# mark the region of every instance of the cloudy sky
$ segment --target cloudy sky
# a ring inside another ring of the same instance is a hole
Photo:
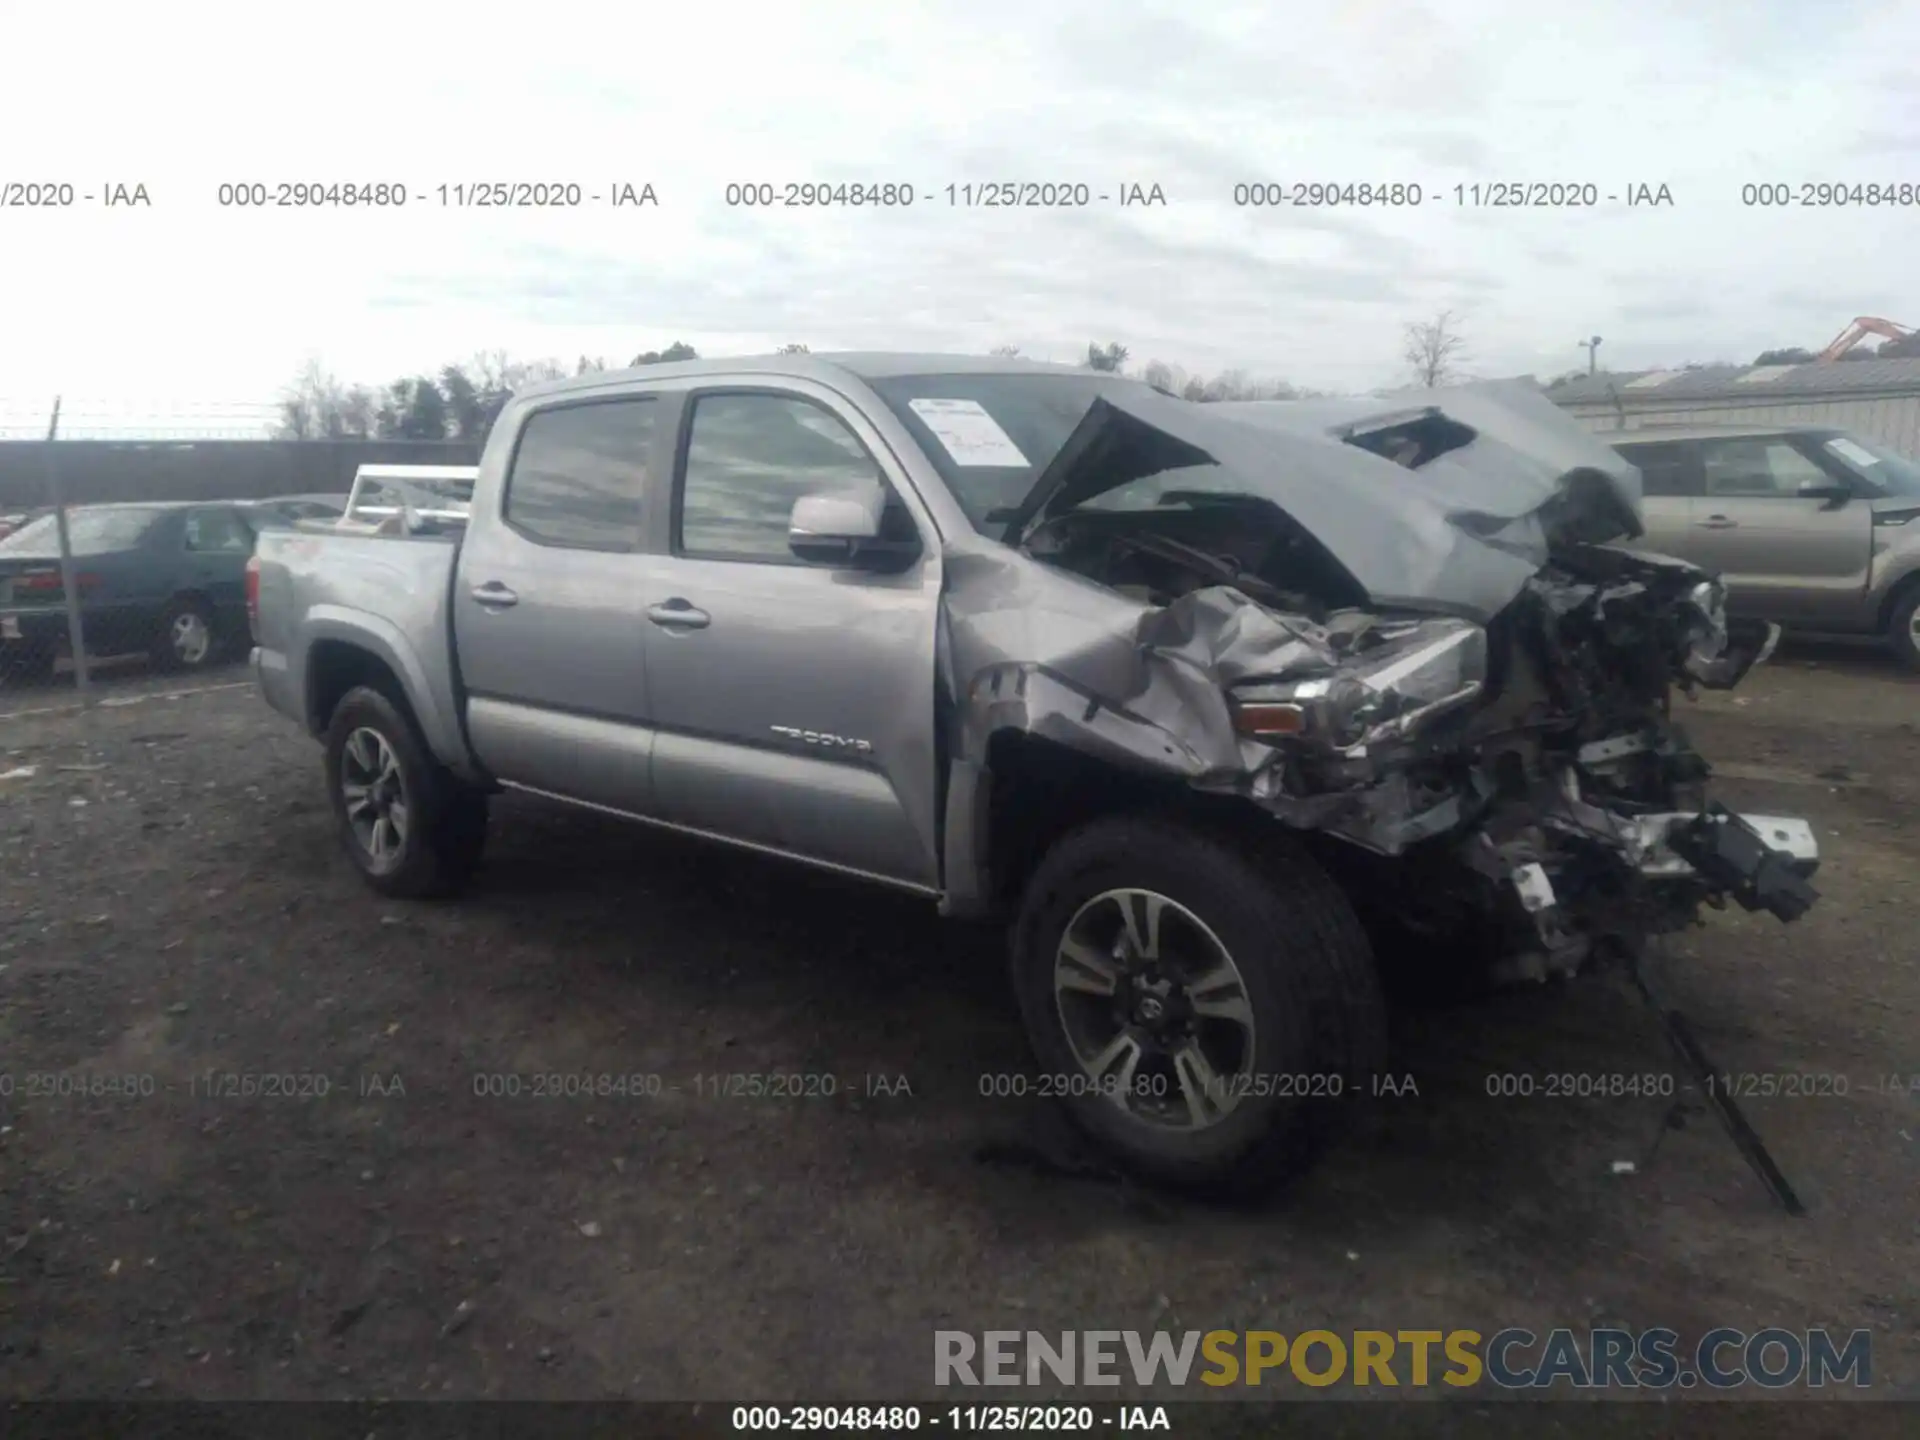
[[[1552,375],[1584,364],[1583,336],[1617,369],[1750,357],[1769,345],[1821,346],[1856,313],[1920,323],[1913,272],[1920,208],[1759,208],[1743,205],[1743,184],[1920,183],[1920,0],[1706,0],[1577,6],[1480,0],[1310,6],[1110,0],[676,4],[549,1],[534,8],[333,3],[323,7],[0,1],[0,182],[72,182],[78,196],[143,183],[148,208],[0,209],[0,425],[31,424],[56,390],[81,421],[258,417],[309,357],[346,379],[375,382],[486,351],[618,359],[683,338],[705,353],[748,353],[799,340],[815,348],[992,349],[1068,360],[1098,338],[1197,372],[1235,368],[1316,388],[1366,390],[1403,379],[1403,327],[1445,309],[1460,315],[1475,373]],[[729,208],[728,182],[895,181],[919,193],[908,209],[815,212]],[[223,209],[222,182],[402,183],[412,198],[398,210]],[[651,183],[659,205],[502,211],[441,204],[439,187],[496,181],[577,182],[586,196]],[[1407,182],[1424,203],[1398,210],[1235,206],[1234,186],[1256,182]],[[1060,212],[949,205],[945,186],[993,181],[1080,182],[1111,200]],[[1602,201],[1593,209],[1495,209],[1459,204],[1454,187],[1505,181],[1593,183]],[[1120,207],[1130,184],[1161,187],[1165,206]],[[1668,186],[1672,206],[1629,208],[1628,190]]]

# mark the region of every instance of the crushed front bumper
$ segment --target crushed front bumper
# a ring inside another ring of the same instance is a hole
[[[1698,887],[1733,900],[1749,911],[1766,910],[1785,922],[1801,917],[1819,897],[1809,878],[1819,869],[1819,848],[1810,823],[1797,817],[1737,814],[1715,803],[1700,811],[1627,815],[1582,805],[1581,833],[1588,841],[1604,835],[1620,864],[1659,891],[1671,886]],[[1522,954],[1517,974],[1543,979],[1545,969],[1572,973],[1592,951],[1593,917],[1589,910],[1578,917],[1564,908],[1557,876],[1549,873],[1546,856],[1527,843],[1505,847],[1488,845],[1483,838],[1476,867],[1486,874],[1503,876],[1532,924],[1540,951]],[[1593,822],[1605,819],[1604,830]]]
[[[1632,826],[1643,847],[1636,862],[1642,874],[1656,877],[1694,873],[1750,911],[1765,909],[1785,922],[1800,918],[1819,896],[1809,880],[1819,866],[1818,844],[1809,822],[1793,817],[1741,816],[1716,803],[1696,815],[1658,815],[1637,817]]]
[[[1819,866],[1819,844],[1808,821],[1793,817],[1738,814],[1712,803],[1697,813],[1659,813],[1628,817],[1609,814],[1612,834],[1628,867],[1653,882],[1697,878],[1751,911],[1766,909],[1785,922],[1801,917],[1819,896],[1809,881]],[[1557,905],[1551,879],[1538,863],[1514,866],[1510,878],[1524,909],[1539,918]]]

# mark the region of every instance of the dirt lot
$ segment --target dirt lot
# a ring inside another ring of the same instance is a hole
[[[467,900],[438,907],[379,902],[334,851],[315,747],[237,685],[176,697],[161,682],[115,681],[90,717],[54,712],[59,689],[1,698],[0,741],[0,1130],[0,1368],[10,1395],[55,1396],[897,1399],[930,1391],[933,1329],[1627,1326],[1871,1327],[1880,1392],[1920,1396],[1920,891],[1920,685],[1871,658],[1799,653],[1694,711],[1730,803],[1812,817],[1826,853],[1822,904],[1801,924],[1724,914],[1688,942],[1672,988],[1726,1069],[1817,1077],[1818,1095],[1751,1100],[1750,1112],[1813,1213],[1787,1219],[1704,1114],[1664,1137],[1660,1099],[1496,1098],[1488,1076],[1671,1071],[1650,1016],[1608,982],[1396,1017],[1396,1064],[1418,1091],[1362,1108],[1352,1138],[1300,1187],[1260,1213],[1226,1212],[1015,1161],[1054,1142],[1040,1102],[983,1097],[980,1077],[1028,1068],[994,935],[941,925],[921,904],[580,816],[503,802],[483,877]],[[717,1098],[698,1077],[762,1072],[837,1077],[837,1094],[798,1099]],[[206,1095],[207,1072],[288,1076],[326,1096]],[[635,1077],[624,1096],[533,1098],[544,1074]],[[61,1094],[98,1078],[135,1077],[120,1097]]]

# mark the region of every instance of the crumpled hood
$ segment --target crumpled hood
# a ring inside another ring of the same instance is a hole
[[[1197,404],[1147,391],[1099,398],[1017,510],[1007,538],[1018,543],[1038,522],[1136,480],[1181,467],[1217,466],[1193,488],[1231,490],[1269,500],[1313,536],[1377,606],[1442,611],[1485,622],[1508,604],[1547,561],[1551,546],[1564,539],[1598,543],[1641,535],[1639,471],[1533,388],[1521,382],[1496,382],[1366,400]],[[1444,452],[1412,468],[1364,447],[1410,436]]]

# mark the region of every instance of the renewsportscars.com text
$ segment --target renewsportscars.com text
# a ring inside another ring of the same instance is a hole
[[[1555,1329],[1542,1336],[1517,1327],[1484,1334],[1477,1330],[1230,1331],[935,1332],[935,1383],[940,1386],[1170,1386],[1255,1387],[1264,1385],[1422,1387],[1437,1385],[1462,1388],[1488,1383],[1504,1389],[1782,1388],[1872,1385],[1871,1333],[1771,1327],[1750,1332],[1717,1327],[1686,1343],[1674,1329]]]

